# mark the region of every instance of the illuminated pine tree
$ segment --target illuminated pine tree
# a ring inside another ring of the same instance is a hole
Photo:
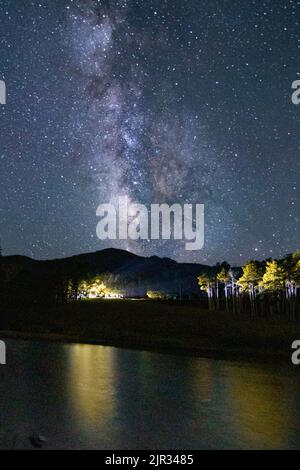
[[[296,300],[299,288],[300,288],[300,249],[294,253],[286,258],[285,263],[287,270],[288,274],[288,278],[286,282],[286,297],[288,301],[290,314],[290,318],[295,318],[296,304]]]
[[[204,274],[197,277],[200,290],[204,291],[208,293],[209,293],[209,290],[213,283],[213,281],[211,277],[206,274]]]
[[[293,270],[292,277],[295,283],[298,288],[300,287],[300,258],[296,263]]]
[[[262,279],[262,274],[261,269],[260,269],[255,261],[250,261],[244,265],[243,268],[243,273],[241,277],[240,277],[238,281],[238,285],[241,287],[242,291],[248,292],[252,292],[253,293],[258,286],[260,282]]]
[[[285,289],[285,284],[288,278],[288,274],[286,270],[275,260],[271,260],[266,262],[266,270],[260,283],[259,284],[264,290],[269,291],[279,291]]]
[[[227,271],[225,267],[223,267],[219,273],[217,275],[217,280],[226,285],[227,284],[231,281],[231,278],[228,269]]]
[[[226,310],[228,311],[229,309],[228,297],[230,284],[231,284],[231,278],[229,270],[229,264],[227,267],[223,266],[221,270],[217,275],[217,291],[218,303],[219,301],[219,283],[223,284],[224,287],[225,301]]]
[[[198,276],[198,284],[201,290],[206,292],[208,296],[209,310],[213,310],[215,306],[214,303],[214,297],[216,293],[216,281],[217,281],[215,276],[211,276],[207,274],[203,274],[203,275]]]
[[[258,264],[254,261],[250,261],[243,266],[243,273],[237,282],[238,286],[241,288],[242,292],[246,292],[249,294],[251,313],[251,317],[255,317],[257,313],[258,305],[257,307],[256,297],[259,284],[262,279],[262,272]]]
[[[300,286],[300,250],[298,250],[292,254],[292,265],[290,271],[290,277],[295,286],[299,288]]]

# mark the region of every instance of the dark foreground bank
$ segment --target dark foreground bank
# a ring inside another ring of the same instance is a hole
[[[104,344],[136,349],[221,358],[266,360],[281,359],[290,361],[291,351],[291,343],[296,339],[300,339],[300,323],[279,319],[256,318],[252,319],[242,316],[234,317],[225,313],[204,311],[196,303],[164,302],[144,300],[98,300],[76,302],[50,309],[39,307],[24,310],[20,309],[1,309],[0,334],[1,338],[8,337],[38,338],[70,342]]]

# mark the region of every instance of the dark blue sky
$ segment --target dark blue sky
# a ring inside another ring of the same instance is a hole
[[[7,105],[0,107],[0,218],[0,236],[5,254],[23,254],[39,258],[52,258],[101,249],[111,245],[147,255],[169,256],[179,260],[213,263],[223,259],[240,264],[250,258],[280,257],[299,247],[299,188],[300,108],[291,103],[291,83],[300,76],[300,1],[235,1],[163,0],[94,1],[48,0],[42,1],[2,0],[0,7],[0,78],[5,80],[8,92]],[[96,238],[96,206],[125,194],[133,201],[148,205],[153,202],[205,203],[205,246],[200,252],[185,252],[183,242],[102,242]]]

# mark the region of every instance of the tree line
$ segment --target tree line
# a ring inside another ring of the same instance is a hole
[[[132,275],[111,273],[106,269],[102,274],[99,267],[92,269],[78,258],[63,260],[36,262],[25,257],[2,257],[0,248],[0,303],[2,308],[9,305],[39,309],[40,305],[54,306],[86,297],[88,293],[92,293],[92,297],[128,297],[140,292],[139,296],[157,300],[185,300],[192,297],[182,287],[181,281],[189,285],[194,282],[196,290],[197,269],[192,276],[184,273],[181,278],[171,277],[170,270],[165,274],[169,278],[161,280],[154,272],[150,281],[137,269]],[[259,317],[280,317],[288,319],[296,319],[299,313],[300,281],[300,249],[280,260],[270,259],[263,261],[249,261],[241,268],[233,268],[226,262],[205,268],[205,272],[198,276],[198,298],[199,308],[207,308],[211,311],[225,311],[232,314],[248,315],[252,318]],[[176,268],[175,262],[172,272]]]
[[[225,262],[220,265],[218,269],[210,273],[203,274],[198,277],[198,283],[201,291],[205,292],[207,296],[209,309],[218,311],[223,310],[233,313],[248,313],[253,318],[259,316],[283,316],[295,320],[299,303],[300,281],[300,249],[295,252],[288,255],[282,260],[269,259],[262,262],[251,260],[244,265],[241,270],[232,268]]]

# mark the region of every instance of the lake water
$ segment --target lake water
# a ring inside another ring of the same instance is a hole
[[[300,448],[300,369],[289,364],[277,366],[167,355],[145,352],[131,351],[101,346],[14,340],[7,340],[7,365],[0,367],[0,448],[32,448],[28,438],[34,433],[43,435],[46,440],[44,448],[57,449],[149,449]]]

